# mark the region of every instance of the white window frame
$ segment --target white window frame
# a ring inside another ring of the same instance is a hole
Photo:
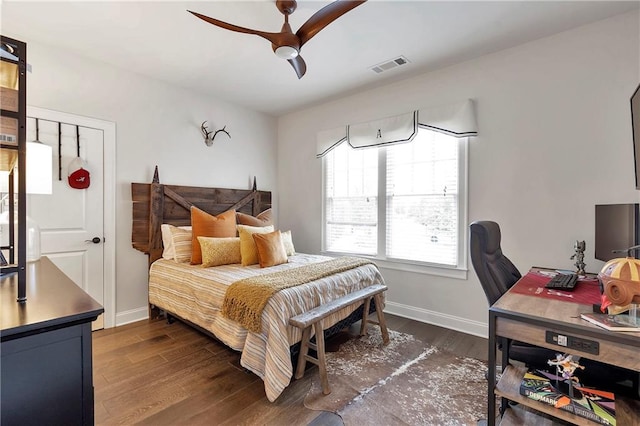
[[[468,150],[469,138],[457,138],[458,144],[458,233],[457,262],[456,266],[439,265],[422,262],[394,259],[387,259],[384,255],[386,247],[386,172],[384,168],[386,153],[386,148],[379,148],[378,165],[378,256],[357,255],[372,259],[380,267],[388,269],[460,279],[467,279],[468,265],[468,225]],[[322,165],[322,222],[321,226],[322,254],[330,256],[343,256],[347,253],[326,251],[326,175],[327,161],[323,158]]]

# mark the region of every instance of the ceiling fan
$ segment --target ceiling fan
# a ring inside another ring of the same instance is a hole
[[[276,7],[284,16],[284,23],[280,32],[276,33],[249,29],[231,24],[188,10],[193,15],[209,23],[228,30],[244,33],[257,35],[271,42],[273,50],[277,56],[288,61],[294,69],[299,79],[306,73],[306,63],[299,54],[303,45],[324,28],[342,15],[365,2],[366,0],[353,1],[349,0],[338,0],[331,3],[321,9],[312,16],[294,34],[288,22],[289,15],[296,10],[297,4],[296,0],[276,0]]]

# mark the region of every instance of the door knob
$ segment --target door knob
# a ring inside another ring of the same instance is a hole
[[[103,240],[99,237],[95,237],[90,240],[85,240],[85,242],[90,242],[96,244],[98,244]]]

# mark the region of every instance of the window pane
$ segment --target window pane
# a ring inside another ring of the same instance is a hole
[[[378,256],[383,258],[421,262],[439,265],[457,266],[461,244],[458,223],[460,204],[458,183],[459,175],[459,139],[424,129],[420,129],[412,142],[383,148],[353,150],[346,142],[331,151],[325,158],[325,198],[324,249],[328,251]],[[378,225],[378,184],[386,177],[384,196],[386,226],[381,229]],[[385,241],[385,248],[378,248],[379,240]],[[380,170],[378,166],[380,152],[387,154],[380,157]]]
[[[449,265],[457,265],[458,231],[458,168],[458,141],[454,138],[421,128],[413,142],[387,148],[387,205],[386,256],[390,258],[402,259]]]
[[[329,251],[365,254],[373,255],[377,254],[377,213],[378,169],[377,150],[373,149],[357,150],[352,149],[348,144],[344,143],[325,156],[325,209],[325,249]]]

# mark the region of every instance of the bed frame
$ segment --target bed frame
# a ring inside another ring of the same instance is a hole
[[[255,178],[252,189],[247,190],[220,188],[166,185],[160,183],[157,165],[154,172],[153,180],[150,184],[132,183],[131,188],[133,205],[132,244],[134,248],[148,255],[149,265],[161,257],[163,252],[161,224],[171,224],[177,226],[187,226],[191,224],[190,207],[195,206],[208,213],[215,215],[231,209],[255,216],[271,207],[271,191],[258,191]],[[325,330],[325,339],[362,318],[363,307],[361,306],[348,317]],[[175,317],[215,338],[211,333],[195,324],[186,321],[173,313],[165,312],[168,320]],[[161,313],[157,307],[149,305],[149,315],[151,319],[159,317]],[[300,342],[291,347],[292,358],[295,362],[300,346]],[[371,303],[370,312],[375,312],[375,303]]]

